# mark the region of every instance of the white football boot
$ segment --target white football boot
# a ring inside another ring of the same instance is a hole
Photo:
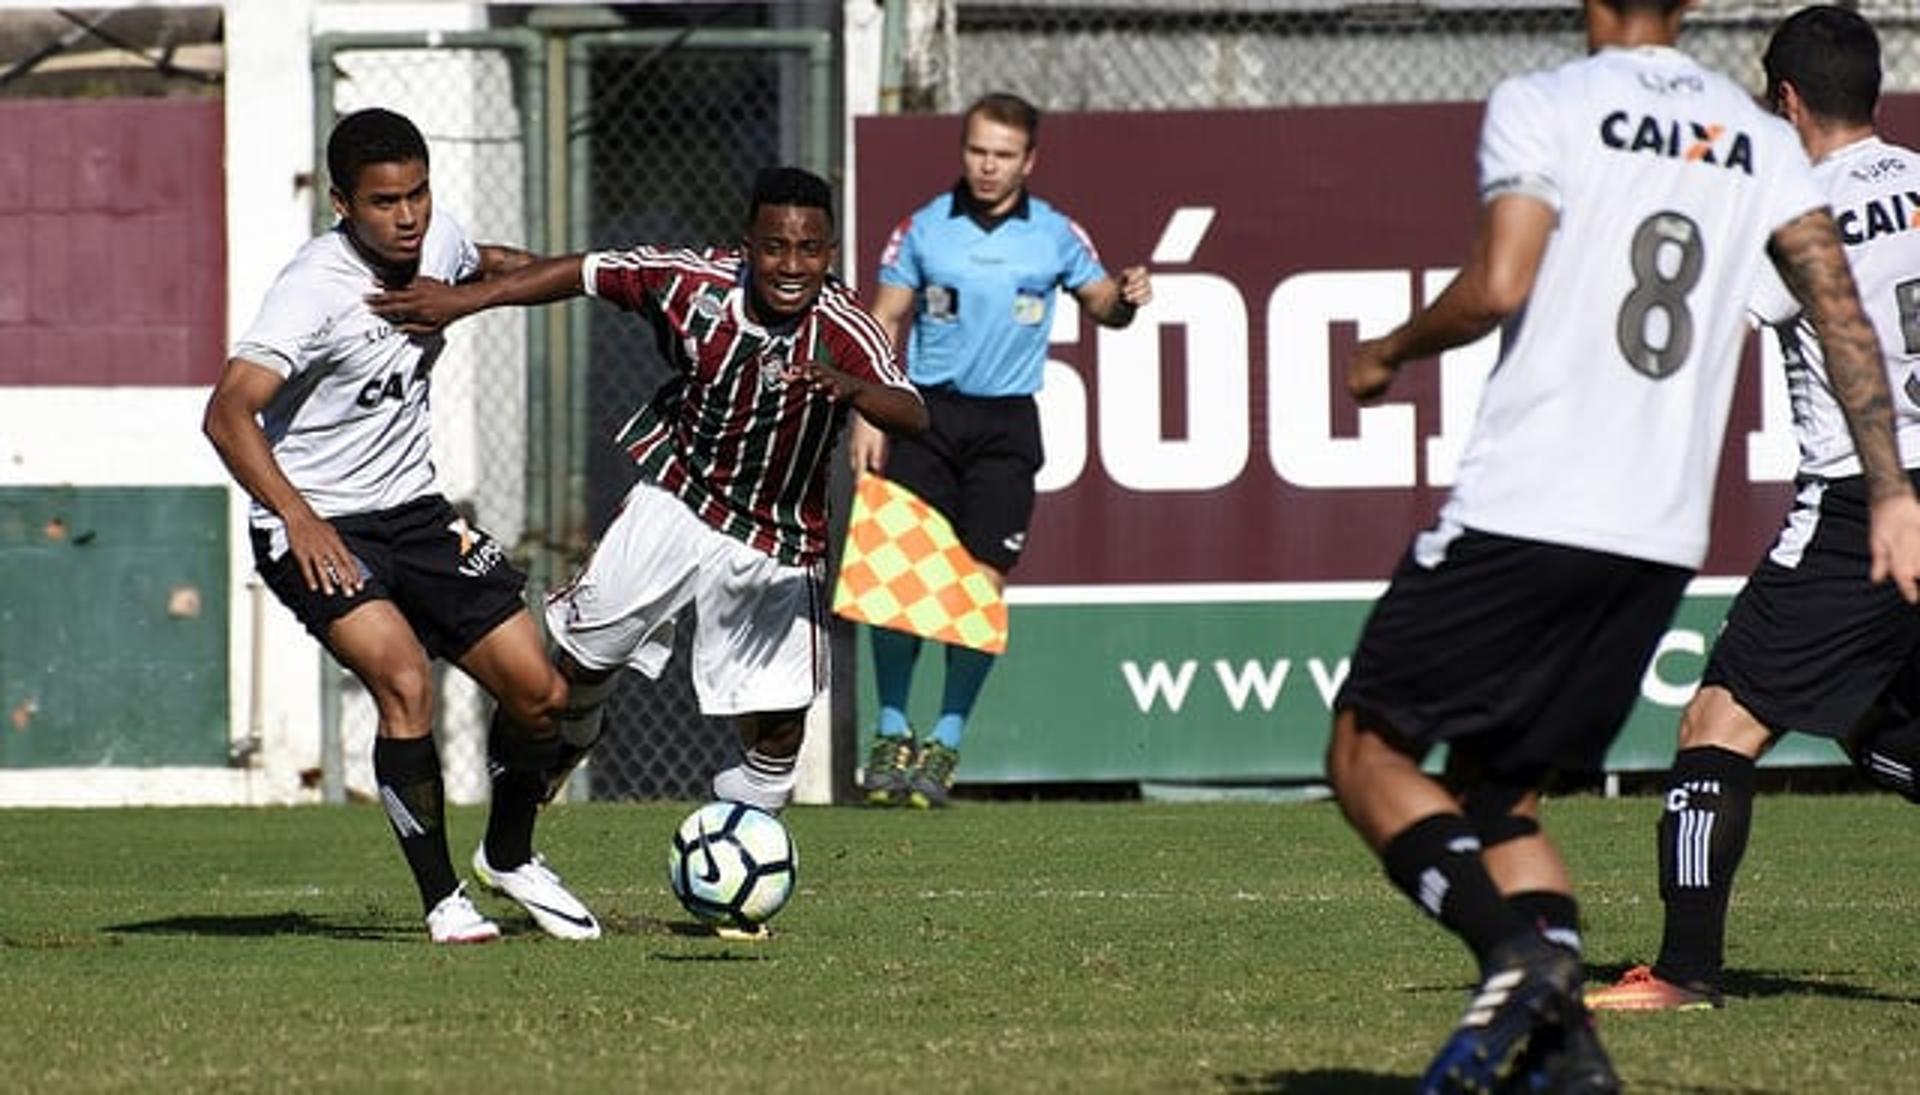
[[[474,872],[483,885],[514,900],[527,910],[541,929],[554,937],[569,940],[591,940],[601,937],[601,927],[594,915],[569,891],[538,853],[526,863],[510,871],[496,869],[488,864],[483,844],[475,849],[472,861]]]
[[[443,899],[427,914],[426,921],[431,941],[437,944],[460,944],[493,942],[501,935],[498,925],[482,916],[465,894],[465,886],[461,883],[453,892]]]

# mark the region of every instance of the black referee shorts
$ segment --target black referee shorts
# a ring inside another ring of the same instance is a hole
[[[368,600],[389,599],[408,621],[424,648],[433,656],[456,661],[478,641],[526,606],[521,595],[527,579],[490,535],[468,523],[441,495],[428,495],[387,510],[331,518],[332,524],[360,565],[364,582],[354,595],[309,590],[290,550],[274,558],[269,534],[256,528],[250,536],[257,568],[268,586],[315,638],[324,644],[331,624]]]
[[[1035,497],[1035,477],[1044,459],[1037,406],[1032,396],[982,397],[963,395],[948,388],[921,389],[930,416],[930,429],[918,436],[892,438],[884,475],[911,490],[948,519],[964,547],[975,558],[1006,574],[1015,567],[1024,548]]]
[[[1638,695],[1642,675],[1691,577],[1687,569],[1600,552],[1457,529],[1449,542],[1438,529],[1416,541],[1370,615],[1334,706],[1378,718],[1422,755],[1442,741],[1490,774],[1530,780],[1552,771],[1583,775],[1598,771]]]

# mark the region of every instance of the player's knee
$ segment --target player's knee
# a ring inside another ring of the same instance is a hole
[[[1709,685],[1700,689],[1684,709],[1679,727],[1678,748],[1682,750],[1707,747],[1721,748],[1748,757],[1758,757],[1766,751],[1773,737],[1773,733],[1723,686]]]
[[[430,728],[434,698],[434,686],[431,672],[424,662],[408,662],[383,668],[380,672],[364,678],[383,723],[390,726],[417,729]]]
[[[569,690],[565,678],[549,667],[544,676],[530,682],[525,686],[499,698],[500,705],[507,716],[519,725],[539,734],[550,734],[569,704]]]

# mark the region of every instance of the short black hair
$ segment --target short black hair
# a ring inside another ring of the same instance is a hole
[[[1782,84],[1792,84],[1809,111],[1818,118],[1844,123],[1871,125],[1882,82],[1880,42],[1871,24],[1855,11],[1832,5],[1816,5],[1802,9],[1781,22],[1772,35],[1763,58],[1768,100],[1777,104]]]
[[[982,96],[971,104],[963,116],[963,141],[966,127],[976,114],[992,122],[1018,129],[1025,133],[1029,150],[1036,145],[1041,116],[1038,108],[1026,99],[1008,92],[993,92]]]
[[[784,166],[763,169],[756,175],[748,212],[749,226],[756,219],[761,208],[767,206],[791,206],[822,209],[830,225],[834,220],[834,214],[831,187],[824,179],[813,173],[797,167]]]
[[[330,134],[327,147],[327,166],[331,187],[344,195],[351,196],[362,168],[370,164],[383,163],[429,162],[426,142],[417,127],[402,114],[379,108],[369,108],[351,113],[339,121]]]
[[[1600,0],[1607,6],[1623,14],[1635,12],[1648,12],[1662,16],[1669,15],[1685,6],[1692,0]]]

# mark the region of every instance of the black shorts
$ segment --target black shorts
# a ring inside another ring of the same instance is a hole
[[[1861,477],[1802,481],[1781,534],[1734,601],[1707,663],[1702,683],[1724,687],[1768,728],[1777,732],[1796,730],[1832,737],[1844,736],[1920,651],[1920,611],[1905,603],[1892,582],[1872,583],[1869,578],[1868,509]]]
[[[1024,547],[1035,498],[1034,482],[1043,457],[1037,405],[1031,396],[989,398],[963,395],[940,387],[921,389],[931,421],[924,435],[893,438],[885,469],[887,478],[910,489],[949,520],[961,542],[975,558],[1006,574],[1014,568]]]
[[[423,647],[434,656],[454,661],[526,605],[521,597],[527,576],[510,562],[503,547],[485,532],[468,524],[442,496],[430,495],[385,511],[336,517],[331,522],[360,565],[365,584],[353,596],[309,589],[290,551],[271,559],[269,534],[257,528],[250,534],[256,567],[273,592],[323,645],[331,624],[362,603],[382,598],[393,602],[412,627]]]
[[[1444,557],[1430,568],[1415,560],[1439,533],[1426,534],[1402,560],[1388,589],[1369,616],[1334,709],[1354,709],[1381,721],[1422,756],[1441,741],[1489,774],[1532,782],[1551,772],[1586,774],[1598,771],[1639,693],[1641,678],[1691,577],[1687,569],[1611,554],[1468,531],[1444,544]]]

